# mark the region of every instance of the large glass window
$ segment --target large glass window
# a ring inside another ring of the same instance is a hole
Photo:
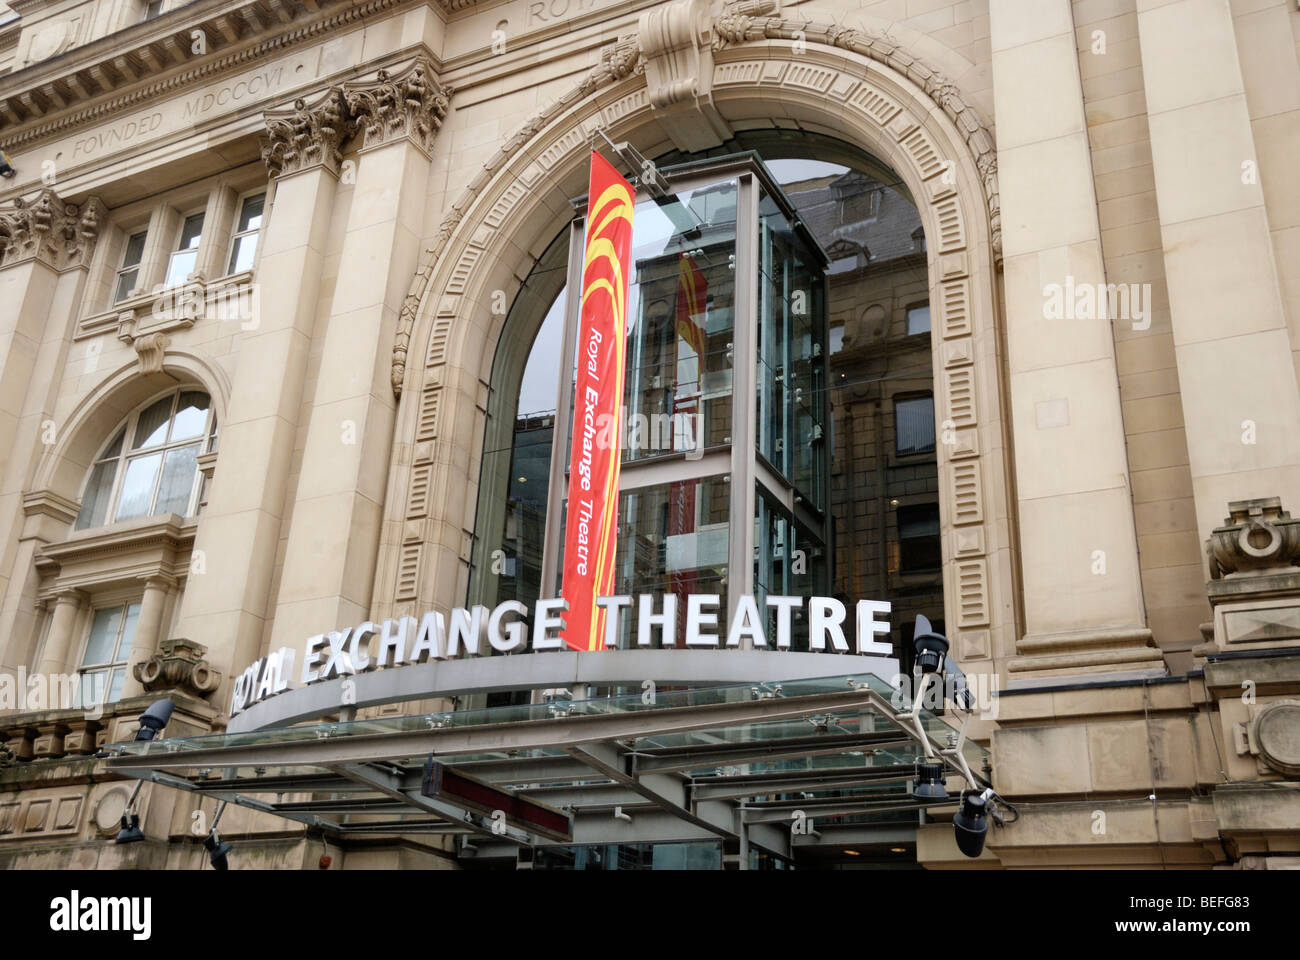
[[[637,198],[626,352],[626,413],[615,578],[616,593],[719,594],[731,602],[741,593],[888,599],[894,603],[895,642],[908,638],[915,613],[943,621],[932,369],[928,273],[919,213],[905,186],[889,168],[853,147],[822,137],[755,131],[705,156],[674,154],[656,161],[670,181],[667,196]],[[558,237],[513,304],[494,367],[471,584],[474,603],[515,595],[524,601],[559,593],[578,309],[563,293],[581,263],[565,268],[557,251],[581,256],[582,224]],[[635,642],[635,611],[623,615],[621,646]],[[794,623],[795,645],[800,646],[807,625]]]
[[[199,490],[198,455],[215,447],[216,424],[208,393],[182,389],[160,398],[132,414],[113,436],[92,465],[75,528],[82,529],[143,517],[171,513],[187,517],[195,511]]]

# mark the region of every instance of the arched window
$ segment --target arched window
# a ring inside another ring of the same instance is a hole
[[[208,393],[183,388],[159,397],[129,415],[100,453],[90,471],[75,526],[78,530],[162,514],[193,515],[200,501],[201,479],[197,466],[198,456],[216,448],[216,421]]]
[[[890,167],[855,146],[820,136],[754,130],[708,153],[717,159],[756,151],[798,222],[826,252],[825,285],[801,281],[807,270],[773,201],[761,197],[757,209],[761,283],[749,296],[746,336],[756,339],[753,422],[732,421],[733,344],[740,331],[726,230],[738,231],[736,189],[731,182],[674,191],[674,197],[639,204],[634,219],[625,401],[630,425],[623,453],[615,593],[725,593],[748,582],[755,593],[885,598],[894,602],[895,641],[905,661],[915,615],[944,623],[928,270],[921,217],[907,187]],[[563,410],[561,379],[572,367],[561,343],[577,312],[565,299],[566,253],[583,239],[581,230],[562,232],[533,269],[506,319],[492,373],[470,588],[470,601],[489,605],[513,598],[527,603],[558,590],[558,559],[543,563],[544,546],[550,513],[564,513],[563,484],[548,486],[554,456],[567,465],[573,398]],[[659,448],[639,449],[631,422],[642,413],[651,425],[685,411],[698,415],[705,455],[683,464],[677,430],[670,426]],[[757,472],[777,480],[741,483],[729,460],[710,474],[710,451],[731,446],[734,435],[756,449]],[[731,545],[741,523],[753,526],[753,570],[740,571]],[[730,492],[755,486],[752,515],[733,505]],[[659,169],[703,160],[704,155],[670,154],[656,159]],[[806,285],[813,299],[807,311],[795,309],[792,296]],[[638,463],[662,473],[664,482],[640,482]]]

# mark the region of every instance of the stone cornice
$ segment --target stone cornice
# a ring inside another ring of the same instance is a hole
[[[99,121],[147,103],[199,81],[208,80],[281,51],[410,4],[413,0],[367,0],[361,3],[333,0],[197,0],[163,16],[115,33],[0,79],[0,135],[11,152],[86,123]],[[202,30],[207,41],[207,54],[191,56],[192,30]],[[142,83],[143,78],[157,75],[159,80]],[[62,114],[55,119],[44,119],[51,112]],[[68,112],[84,102],[85,108]]]
[[[197,528],[197,518],[182,518],[173,514],[75,532],[62,542],[49,544],[38,552],[35,565],[45,573],[74,564],[108,560],[110,569],[99,571],[90,578],[79,577],[67,583],[53,585],[53,592],[103,579],[111,579],[119,573],[135,576],[145,573],[162,573],[174,576],[184,572],[188,561],[182,554],[192,546]],[[144,555],[153,555],[162,550],[165,561],[169,553],[172,558],[160,566]],[[138,559],[144,561],[149,570],[126,569]],[[181,569],[173,569],[177,560]]]
[[[17,197],[6,208],[0,208],[0,269],[35,258],[58,270],[88,265],[106,214],[103,203],[97,198],[91,197],[78,206],[65,202],[49,187],[42,189],[32,201]]]

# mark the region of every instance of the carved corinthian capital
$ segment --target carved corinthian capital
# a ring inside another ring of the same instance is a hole
[[[79,205],[63,202],[51,188],[45,188],[32,200],[14,199],[12,208],[0,210],[0,267],[38,258],[56,270],[87,266],[93,252],[106,209],[98,198],[91,197]]]
[[[346,105],[355,117],[364,137],[363,149],[378,146],[404,137],[408,138],[427,153],[447,113],[451,90],[439,85],[431,64],[427,60],[419,59],[395,73],[380,69],[374,81],[346,84],[344,96]]]
[[[278,177],[320,165],[337,174],[342,157],[342,145],[355,133],[355,125],[339,88],[331,87],[312,101],[297,99],[291,109],[268,111],[265,116],[266,130],[261,139],[262,157],[272,177]]]

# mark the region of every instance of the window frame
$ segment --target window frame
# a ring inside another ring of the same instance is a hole
[[[195,460],[216,449],[217,435],[217,421],[215,404],[211,393],[200,385],[187,384],[157,393],[131,411],[109,434],[89,466],[82,487],[80,503],[83,509],[96,467],[110,459],[105,455],[120,433],[122,437],[121,449],[113,459],[116,463],[107,506],[102,523],[81,525],[81,509],[73,523],[76,531],[97,530],[123,523],[129,523],[160,515],[156,512],[157,500],[165,470],[167,452],[199,444],[200,450]],[[160,444],[132,450],[131,443],[142,413],[170,395],[172,403],[167,422],[169,437],[175,418],[180,395],[199,391],[209,398],[202,431],[194,436],[180,440],[169,439]],[[160,456],[159,467],[153,481],[149,502],[149,512],[130,519],[116,519],[128,465],[131,461],[155,455]],[[188,518],[198,515],[203,488],[204,472],[197,466],[183,517]]]
[[[236,199],[225,263],[225,275],[229,276],[247,271],[235,271],[234,257],[240,240],[250,236],[258,237],[254,252],[254,265],[260,248],[260,234],[265,226],[268,210],[269,186],[259,186],[239,194]],[[247,201],[260,195],[263,199],[261,221],[256,228],[242,231],[238,229],[244,206]],[[246,269],[251,271],[253,266]]]

